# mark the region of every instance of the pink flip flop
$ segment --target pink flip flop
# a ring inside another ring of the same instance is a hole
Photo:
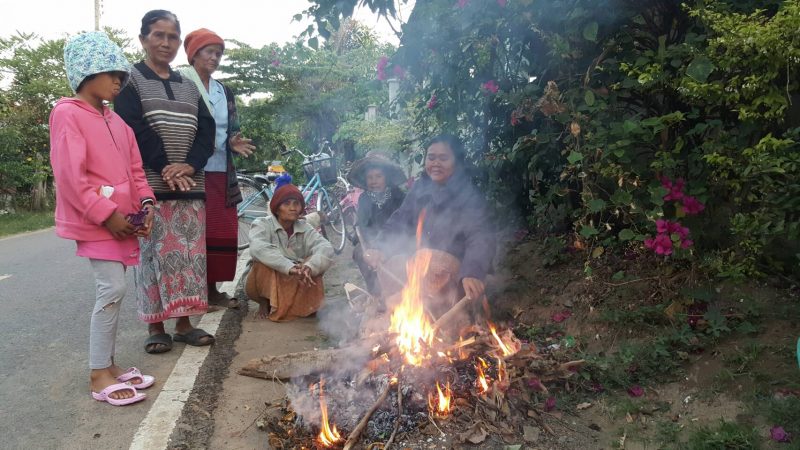
[[[122,406],[132,404],[143,400],[146,398],[146,394],[142,393],[137,393],[135,388],[129,383],[117,383],[109,386],[98,393],[92,392],[92,397],[96,400],[106,402],[114,406]],[[109,397],[109,394],[125,390],[133,390],[134,396],[130,398],[116,399]]]
[[[139,369],[135,367],[131,367],[124,373],[116,378],[120,383],[126,383],[135,378],[139,378],[143,381],[141,383],[135,384],[131,382],[131,385],[136,389],[145,389],[153,385],[155,381],[155,377],[148,375],[143,375]]]

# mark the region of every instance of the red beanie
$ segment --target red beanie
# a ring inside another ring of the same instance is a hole
[[[305,209],[305,202],[301,192],[294,184],[284,184],[275,190],[269,205],[272,213],[276,219],[278,216],[278,207],[287,200],[295,199],[300,203],[303,210]]]
[[[205,28],[201,28],[191,32],[185,36],[184,48],[190,65],[197,52],[204,47],[215,44],[222,46],[223,50],[225,48],[223,39],[218,35],[212,31]]]

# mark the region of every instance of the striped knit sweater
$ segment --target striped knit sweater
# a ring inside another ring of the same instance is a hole
[[[215,123],[194,83],[171,70],[168,79],[162,79],[141,61],[132,68],[130,81],[114,101],[115,110],[134,131],[142,157],[148,182],[159,200],[191,199],[205,199],[203,166],[214,151]],[[160,175],[163,168],[171,163],[189,163],[195,170],[194,180],[197,185],[187,192],[172,191]]]

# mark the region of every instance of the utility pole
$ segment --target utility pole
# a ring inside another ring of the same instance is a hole
[[[94,27],[95,31],[99,31],[100,29],[100,21],[101,7],[101,3],[100,5],[101,0],[94,0],[94,22],[95,26]]]

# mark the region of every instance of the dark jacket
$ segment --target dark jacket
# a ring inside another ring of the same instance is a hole
[[[392,187],[392,197],[388,200],[379,208],[366,192],[361,193],[358,201],[356,226],[358,226],[362,237],[367,241],[367,247],[376,245],[378,236],[383,226],[394,212],[399,208],[405,198],[405,194],[397,187]]]
[[[459,279],[470,277],[483,280],[490,270],[496,247],[495,237],[490,225],[486,200],[463,171],[459,170],[441,187],[424,176],[416,182],[401,205],[384,225],[376,244],[378,249],[389,255],[399,252],[411,252],[415,247],[415,236],[417,225],[421,211],[425,210],[422,233],[421,247],[445,251],[453,255],[461,261]]]

